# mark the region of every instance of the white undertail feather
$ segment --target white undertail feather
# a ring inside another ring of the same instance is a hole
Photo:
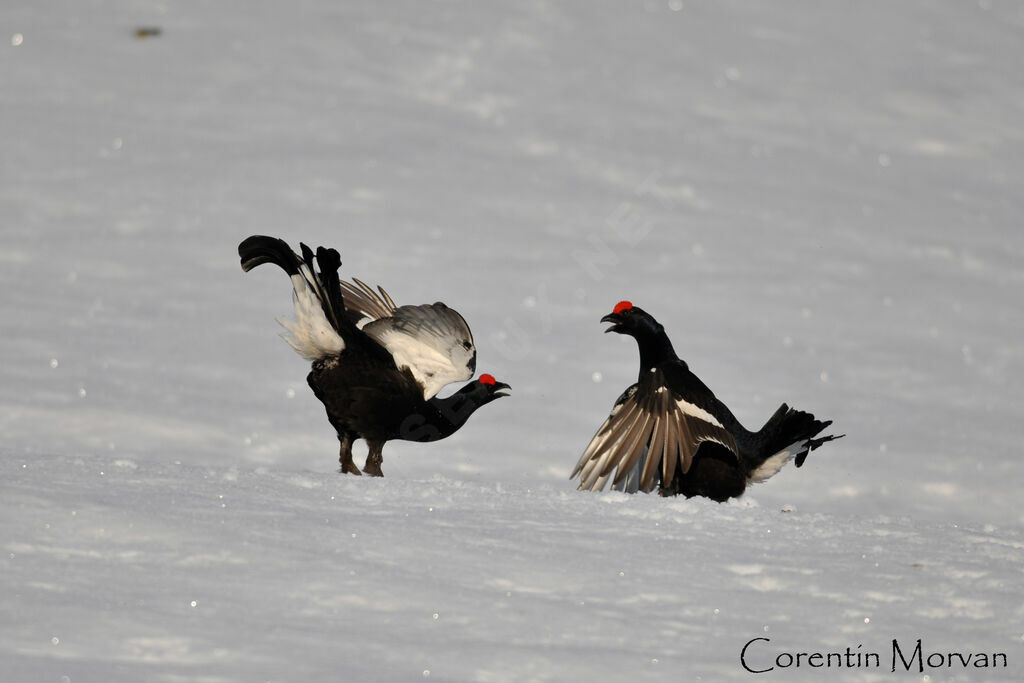
[[[790,460],[805,447],[806,441],[798,441],[770,456],[755,470],[748,477],[748,481],[752,483],[760,483],[765,481],[779,472],[785,465]]]
[[[293,297],[295,320],[280,318],[276,319],[286,330],[281,336],[299,355],[311,361],[340,354],[345,348],[344,341],[331,324],[324,313],[321,303],[308,284],[303,274],[291,275],[294,290]],[[303,265],[301,270],[308,271],[307,267]]]

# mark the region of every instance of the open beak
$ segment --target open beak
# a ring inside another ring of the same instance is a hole
[[[619,314],[611,313],[601,318],[600,322],[605,323],[612,323],[612,327],[605,330],[605,333],[612,332],[619,332],[619,323],[621,323],[621,318]]]
[[[493,391],[492,396],[496,398],[497,397],[503,397],[511,395],[503,390],[510,390],[511,388],[508,384],[501,382],[496,382],[493,386]]]

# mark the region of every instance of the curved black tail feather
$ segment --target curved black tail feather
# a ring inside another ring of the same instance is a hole
[[[265,263],[272,263],[279,266],[290,276],[298,274],[302,263],[299,258],[285,241],[281,239],[262,235],[254,235],[247,238],[240,243],[238,249],[243,271],[248,272],[254,268]]]

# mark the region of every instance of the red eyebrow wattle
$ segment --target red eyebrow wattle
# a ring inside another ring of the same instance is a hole
[[[616,304],[613,310],[613,314],[618,314],[626,310],[632,309],[633,307],[632,302],[624,300]]]

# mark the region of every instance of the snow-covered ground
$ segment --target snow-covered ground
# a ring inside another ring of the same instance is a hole
[[[739,652],[754,637],[754,668],[785,652],[880,651],[882,667],[829,670],[842,680],[907,680],[923,673],[890,672],[891,640],[932,651],[1007,653],[1008,668],[925,670],[934,680],[1020,680],[1024,673],[1024,519],[1020,501],[1024,363],[1024,5],[1019,2],[542,2],[340,3],[57,1],[0,8],[0,595],[0,681],[749,680]],[[344,274],[383,284],[400,303],[448,302],[470,321],[482,370],[512,384],[513,396],[483,408],[456,436],[433,445],[390,443],[382,481],[336,475],[337,440],[304,381],[307,365],[278,338],[274,317],[290,312],[289,282],[271,267],[242,274],[235,246],[254,232],[340,248]],[[567,473],[637,366],[635,345],[597,322],[621,298],[645,307],[665,324],[677,350],[748,426],[758,426],[783,401],[830,419],[847,436],[732,503],[575,492]],[[160,27],[159,36],[137,38],[138,27]]]

